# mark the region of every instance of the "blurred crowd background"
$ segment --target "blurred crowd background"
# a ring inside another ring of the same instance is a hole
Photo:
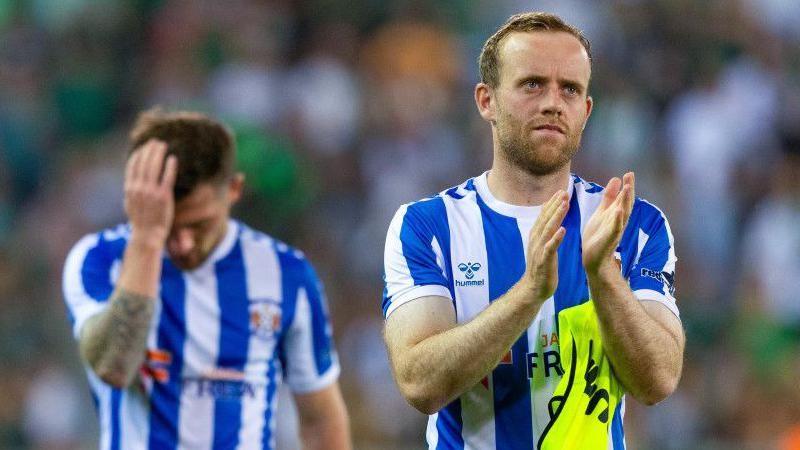
[[[512,13],[531,9],[553,11],[585,31],[593,45],[594,69],[590,90],[596,103],[573,171],[599,183],[630,169],[637,172],[637,194],[659,205],[669,217],[678,248],[677,296],[688,339],[683,379],[677,392],[662,404],[647,409],[629,398],[625,423],[629,450],[729,449],[800,450],[800,24],[798,0],[435,0],[0,0],[0,449],[96,449],[97,424],[91,399],[65,315],[60,280],[65,253],[81,235],[123,221],[122,176],[128,129],[138,111],[155,105],[202,110],[225,120],[237,133],[240,169],[247,175],[248,192],[234,213],[244,221],[306,251],[326,285],[343,372],[342,379],[357,449],[423,449],[425,418],[404,403],[393,384],[381,336],[382,255],[387,226],[398,205],[433,194],[487,170],[492,159],[489,128],[476,113],[472,92],[477,79],[476,59],[482,43]],[[291,449],[292,420],[281,414],[282,448]]]

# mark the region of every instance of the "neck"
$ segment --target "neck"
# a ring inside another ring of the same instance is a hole
[[[570,165],[568,164],[552,173],[544,175],[534,175],[523,169],[515,166],[495,155],[492,167],[487,179],[489,190],[498,200],[512,205],[523,206],[534,206],[543,204],[556,192],[560,189],[565,189],[568,184],[570,173]]]

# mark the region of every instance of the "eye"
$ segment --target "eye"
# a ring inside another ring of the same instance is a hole
[[[567,96],[573,97],[578,95],[580,91],[579,90],[576,86],[572,85],[568,85],[563,88],[563,90]]]
[[[188,226],[191,229],[196,231],[200,231],[204,229],[208,226],[210,222],[207,219],[203,221],[193,223]]]
[[[529,79],[531,80],[526,80],[524,83],[524,87],[528,88],[529,89],[535,89],[540,87],[541,85],[539,81],[537,80]]]

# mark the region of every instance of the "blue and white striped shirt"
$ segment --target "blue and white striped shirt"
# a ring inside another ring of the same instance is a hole
[[[525,270],[528,235],[542,207],[512,206],[497,200],[488,189],[487,172],[428,199],[401,206],[390,225],[385,250],[385,283],[383,311],[386,318],[401,305],[425,296],[442,296],[452,300],[458,323],[467,322],[504,294],[520,279]],[[484,380],[428,419],[427,440],[430,449],[533,449],[542,431],[549,421],[548,403],[562,375],[556,325],[558,311],[586,302],[590,298],[581,256],[581,231],[601,201],[603,188],[572,175],[569,185],[569,209],[563,224],[567,231],[558,251],[559,282],[554,296],[546,301],[526,332],[514,343],[510,352]],[[677,315],[673,284],[676,259],[671,231],[663,213],[654,206],[637,198],[617,253],[623,274],[638,299],[661,302]],[[609,450],[624,449],[623,417],[624,400],[614,413]]]
[[[276,411],[276,389],[284,378],[294,392],[309,392],[324,388],[336,380],[340,371],[337,356],[333,347],[325,297],[320,283],[311,265],[300,252],[230,219],[226,235],[204,263],[193,271],[180,271],[165,254],[160,282],[160,294],[147,340],[146,359],[137,382],[126,390],[115,389],[103,382],[86,366],[91,389],[97,404],[101,433],[100,448],[104,450],[158,448],[270,449],[274,447],[273,431]],[[63,289],[75,337],[79,337],[86,320],[106,308],[117,278],[130,231],[128,225],[121,226],[84,237],[71,250],[64,268]]]

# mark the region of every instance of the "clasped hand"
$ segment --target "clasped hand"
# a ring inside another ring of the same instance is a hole
[[[605,189],[600,204],[585,226],[582,236],[582,263],[588,275],[597,274],[605,265],[614,264],[614,252],[618,246],[632,210],[635,196],[634,192],[635,178],[633,172],[628,172],[621,178],[615,177],[610,180]],[[535,299],[542,303],[554,294],[558,283],[558,259],[557,251],[566,233],[565,228],[561,225],[568,211],[568,194],[560,189],[542,206],[542,210],[529,235],[526,280]]]
[[[635,197],[635,177],[633,172],[627,172],[621,180],[616,177],[612,178],[606,186],[601,203],[585,226],[582,237],[582,260],[584,268],[589,275],[597,274],[604,266],[613,265],[614,271],[619,269],[613,256],[619,244],[632,210]]]

